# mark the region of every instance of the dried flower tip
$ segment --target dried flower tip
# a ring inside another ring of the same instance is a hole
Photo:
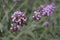
[[[44,5],[40,5],[38,8],[39,12],[44,8]]]

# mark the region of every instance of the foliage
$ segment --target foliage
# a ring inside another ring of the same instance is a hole
[[[58,0],[52,0],[54,1],[56,5],[56,9],[54,11],[52,16],[50,17],[42,17],[41,20],[37,21],[32,20],[32,16],[35,9],[41,4],[45,4],[45,0],[21,0],[17,2],[13,2],[12,0],[0,0],[0,30],[3,30],[1,31],[3,32],[0,31],[0,40],[60,40],[60,1]],[[18,10],[20,10],[24,12],[28,19],[27,20],[27,25],[22,26],[20,30],[20,31],[15,32],[11,32],[9,28],[10,28],[11,22],[11,16],[13,13],[14,12]],[[44,21],[49,21],[49,27],[43,27],[42,25]]]

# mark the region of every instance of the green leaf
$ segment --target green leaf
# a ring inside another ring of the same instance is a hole
[[[3,27],[3,26],[0,22],[0,31]]]

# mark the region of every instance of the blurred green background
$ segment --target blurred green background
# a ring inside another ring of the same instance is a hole
[[[15,2],[12,0],[0,0],[0,40],[60,40],[60,0],[51,0],[53,1],[49,0],[50,1],[46,0],[22,0]],[[16,11],[18,10],[23,11],[27,17],[28,18],[27,21],[27,25],[25,25],[19,30],[21,31],[16,32],[12,32],[9,30],[11,23],[11,15]],[[42,17],[41,20],[37,21],[32,20],[32,17],[34,13],[33,14],[34,10],[35,10],[40,6],[38,5],[44,4],[42,5],[48,4],[53,2],[54,4],[55,2],[56,7],[51,17]],[[49,23],[49,27],[43,27],[42,25],[44,21],[48,21]]]

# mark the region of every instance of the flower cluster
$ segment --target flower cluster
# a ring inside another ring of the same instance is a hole
[[[34,11],[34,14],[33,19],[38,20],[41,18],[41,15],[46,16],[51,16],[52,15],[52,11],[54,11],[55,7],[55,5],[54,4],[50,4],[46,6],[44,5],[40,5],[37,11]]]
[[[42,15],[44,16],[48,16],[52,15],[52,11],[54,11],[55,7],[55,5],[53,4],[49,4],[51,5],[48,5],[44,8],[42,10]]]
[[[16,24],[11,24],[10,30],[14,31],[15,32],[18,30],[20,30],[20,25],[18,25],[15,23]]]
[[[12,24],[10,29],[14,31],[15,31],[19,30],[22,25],[26,23],[27,19],[24,13],[20,11],[16,11],[16,13],[15,11],[11,17],[11,21],[14,23]],[[33,19],[38,21],[39,20],[41,19],[41,15],[46,16],[51,16],[52,15],[52,11],[54,11],[55,7],[55,5],[54,4],[50,4],[46,6],[44,5],[40,5],[36,11],[34,11]],[[49,24],[47,21],[43,23],[43,26],[48,26]]]
[[[22,25],[23,24],[26,23],[27,18],[26,18],[25,14],[22,12],[21,11],[17,11],[13,13],[13,15],[11,17],[13,23],[15,23],[15,25],[12,26],[11,28],[15,29],[14,28],[17,28],[18,25]],[[16,26],[15,26],[16,25]]]
[[[40,20],[41,19],[40,12],[38,11],[34,11],[34,14],[33,19],[36,20]]]
[[[12,18],[12,22],[20,24],[25,23],[27,19],[24,13],[20,11],[18,11],[14,12],[14,14],[10,17]]]

